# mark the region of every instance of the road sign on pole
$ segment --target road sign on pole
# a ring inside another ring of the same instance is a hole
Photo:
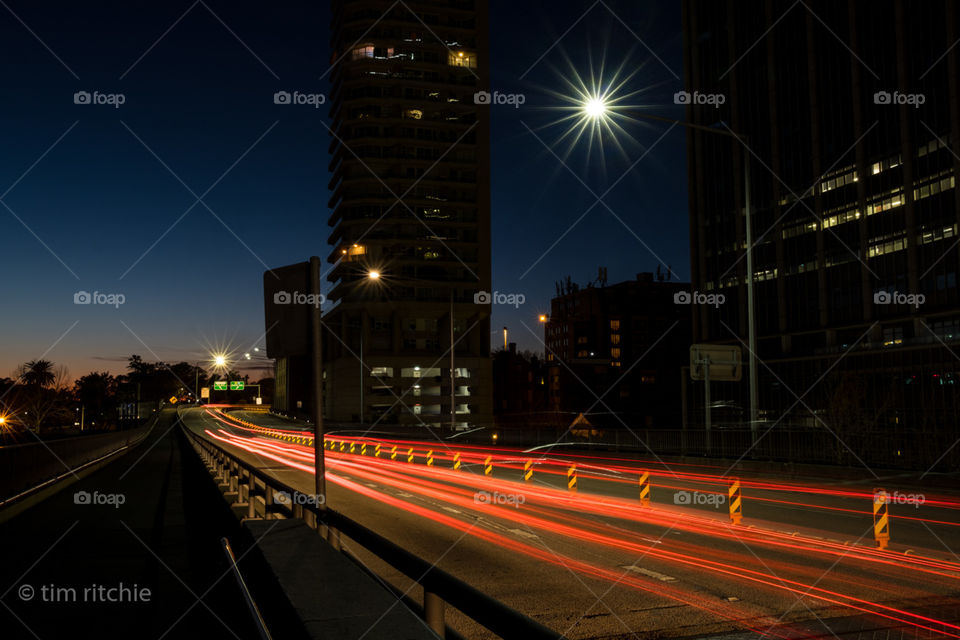
[[[244,381],[230,381],[229,386],[230,390],[244,390],[245,386]]]
[[[227,381],[214,381],[213,384],[213,389],[216,390],[228,390]]]
[[[709,454],[711,448],[711,400],[710,387],[711,381],[740,381],[742,377],[742,362],[740,346],[734,345],[693,344],[690,348],[690,370],[691,380],[705,380],[705,440],[706,450]]]
[[[209,399],[210,395],[210,388],[208,387],[202,387],[200,390],[200,397],[203,399]]]
[[[742,363],[741,348],[737,345],[692,344],[690,348],[690,374],[692,380],[705,380],[708,374],[711,381],[740,381],[742,377]],[[709,374],[706,372],[709,366]]]

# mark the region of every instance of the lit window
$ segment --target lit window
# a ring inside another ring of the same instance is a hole
[[[618,331],[620,328],[620,320],[611,320],[610,323],[610,329],[614,331]]]
[[[374,58],[374,45],[365,45],[360,47],[353,49],[352,54],[352,59],[355,60],[366,58]]]
[[[615,345],[619,345],[620,343],[620,334],[611,334],[610,336],[610,340],[611,344]]]
[[[619,348],[611,348],[610,352],[613,359],[620,359],[621,355],[621,349]]]
[[[364,245],[354,244],[345,250],[348,256],[357,256],[366,254],[366,246]]]
[[[456,52],[451,51],[448,58],[448,64],[451,66],[476,68],[476,56],[471,53],[462,51]]]
[[[403,112],[404,118],[414,119],[419,120],[423,118],[423,114],[422,110],[416,109],[408,109]]]

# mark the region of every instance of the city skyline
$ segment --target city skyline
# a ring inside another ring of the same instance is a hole
[[[130,354],[168,362],[197,361],[218,350],[247,351],[263,344],[260,275],[265,269],[327,253],[328,104],[274,104],[275,92],[329,92],[328,12],[299,6],[300,13],[274,15],[276,36],[259,33],[252,13],[213,4],[132,14],[75,10],[75,19],[105,38],[87,45],[44,16],[25,6],[8,6],[30,29],[11,18],[3,27],[9,46],[34,52],[28,64],[5,69],[17,90],[3,108],[10,151],[0,158],[6,261],[31,268],[33,277],[6,283],[8,306],[0,327],[19,339],[3,351],[0,375],[9,375],[20,362],[43,357],[68,366],[73,377],[94,369],[121,373]],[[683,110],[672,102],[681,68],[679,10],[596,5],[555,47],[550,47],[584,12],[584,6],[542,13],[534,2],[513,22],[493,10],[491,89],[499,94],[524,94],[524,105],[490,105],[492,128],[492,290],[524,294],[523,306],[494,306],[490,342],[495,347],[505,324],[521,349],[542,350],[536,317],[548,309],[556,281],[568,276],[587,282],[604,265],[615,282],[658,267],[657,255],[683,280],[689,277],[683,135],[666,127],[638,124],[629,131],[638,141],[623,150],[571,142],[564,119],[571,106],[570,66],[583,75],[620,72],[636,102],[679,118]],[[122,306],[73,304],[77,292],[123,295]],[[542,42],[527,37],[518,49],[500,48],[532,20],[541,25]],[[584,216],[584,212],[640,157],[639,163],[607,195]],[[118,41],[107,36],[118,23],[125,27]],[[644,24],[650,33],[630,32]],[[618,22],[625,14],[631,29]]]

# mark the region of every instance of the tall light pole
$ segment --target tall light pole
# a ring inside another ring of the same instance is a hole
[[[746,235],[746,280],[748,331],[748,363],[750,414],[750,425],[753,443],[757,442],[758,432],[758,400],[756,352],[757,352],[754,304],[753,271],[753,244],[750,175],[750,153],[746,142],[748,138],[727,128],[720,129],[650,114],[631,109],[623,111],[626,115],[641,119],[654,120],[731,138],[741,143],[743,160],[744,182],[744,200]],[[608,107],[601,98],[594,97],[584,102],[582,106],[584,114],[591,119],[597,120],[605,117]]]

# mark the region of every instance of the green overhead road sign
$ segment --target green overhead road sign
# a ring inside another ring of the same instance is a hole
[[[225,381],[214,381],[213,384],[213,389],[216,390],[227,390],[227,382]]]
[[[230,390],[244,390],[245,384],[243,381],[230,381],[229,386],[230,384]]]

